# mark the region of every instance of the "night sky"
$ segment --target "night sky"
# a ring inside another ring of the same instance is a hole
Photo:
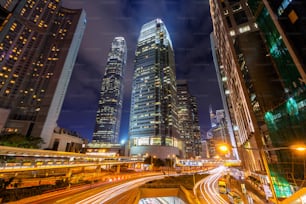
[[[95,122],[95,118],[100,92],[101,82],[104,72],[108,53],[110,49],[113,38],[117,36],[122,36],[127,40],[128,53],[128,57],[125,75],[125,79],[123,111],[120,136],[121,139],[127,139],[129,119],[131,87],[134,67],[133,63],[135,50],[138,36],[142,25],[156,18],[161,18],[164,22],[169,32],[173,45],[175,54],[177,79],[185,79],[188,81],[191,94],[197,97],[201,130],[203,134],[210,128],[209,111],[210,103],[214,109],[222,109],[222,104],[218,84],[211,54],[210,41],[209,35],[212,31],[208,0],[63,0],[63,6],[75,9],[84,8],[87,15],[87,25],[77,59],[58,122],[58,126],[75,131],[82,136],[91,140]]]

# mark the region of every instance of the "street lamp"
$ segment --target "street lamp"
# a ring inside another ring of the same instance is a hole
[[[262,159],[265,171],[267,173],[269,184],[271,189],[272,197],[273,195],[273,200],[275,200],[275,203],[278,204],[279,202],[274,188],[272,179],[270,171],[268,164],[268,161],[265,152],[281,150],[295,150],[301,152],[302,152],[306,151],[306,146],[304,145],[290,145],[292,146],[284,147],[266,148],[259,148],[261,149],[253,148],[241,147],[240,148],[244,149],[249,150],[256,150],[260,152],[260,155]],[[219,150],[224,153],[228,152],[230,149],[230,147],[229,145],[225,144],[220,144],[218,147]],[[232,148],[239,148],[239,147],[231,147]]]
[[[153,171],[154,163],[154,159],[156,158],[155,154],[153,157],[151,154],[150,158],[151,156],[151,167]]]
[[[299,151],[301,152],[306,150],[306,146],[304,145],[290,145],[292,146],[284,147],[266,148],[264,148],[260,149],[260,153],[262,158],[266,173],[267,173],[268,178],[270,185],[271,190],[272,192],[273,200],[275,200],[276,204],[280,203],[279,202],[277,198],[277,197],[273,183],[270,171],[268,164],[267,159],[265,152],[281,150],[294,150]]]

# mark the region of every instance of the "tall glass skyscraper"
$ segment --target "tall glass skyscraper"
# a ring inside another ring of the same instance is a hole
[[[130,148],[130,155],[139,154],[143,154],[147,153],[161,158],[180,154],[181,144],[178,131],[177,100],[176,77],[175,70],[174,53],[170,37],[166,27],[161,19],[156,19],[143,25],[138,40],[136,51],[134,74],[132,89],[131,107],[129,133],[131,150]]]
[[[127,53],[127,48],[125,40],[123,37],[115,37],[112,43],[111,49],[108,55],[107,64],[106,66],[101,88],[101,96],[99,101],[99,105],[96,116],[96,123],[94,132],[93,137],[93,143],[103,143],[118,144],[122,108],[123,92],[123,82],[124,68],[126,63]]]
[[[48,147],[54,129],[60,112],[82,38],[86,25],[86,13],[82,10],[68,9],[61,6],[61,1],[55,0],[36,1],[34,0],[8,1],[0,1],[0,108],[0,112],[5,112],[6,118],[1,125],[4,131],[18,133],[28,136],[41,137],[45,143],[42,148]]]

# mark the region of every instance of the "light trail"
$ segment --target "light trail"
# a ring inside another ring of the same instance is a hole
[[[228,204],[228,201],[224,200],[216,188],[218,180],[222,175],[222,173],[225,169],[225,167],[218,167],[218,168],[208,171],[208,173],[212,175],[210,175],[200,181],[195,185],[194,192],[195,196],[197,194],[197,190],[195,189],[199,188],[201,195],[205,201],[205,203],[212,204]]]
[[[77,204],[101,204],[108,201],[113,198],[127,191],[140,186],[146,183],[146,182],[158,179],[161,179],[165,177],[164,175],[161,175],[157,176],[153,176],[149,177],[141,178],[122,184],[119,185],[105,190],[99,193],[82,200],[76,203]]]

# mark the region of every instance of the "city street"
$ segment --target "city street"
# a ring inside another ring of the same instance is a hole
[[[207,176],[207,177],[196,184],[194,188],[194,192],[197,196],[200,203],[210,204],[211,203],[226,204],[229,202],[221,196],[218,191],[217,186],[218,179],[222,176],[225,169],[225,167],[218,167],[218,168],[208,171],[211,175]]]

